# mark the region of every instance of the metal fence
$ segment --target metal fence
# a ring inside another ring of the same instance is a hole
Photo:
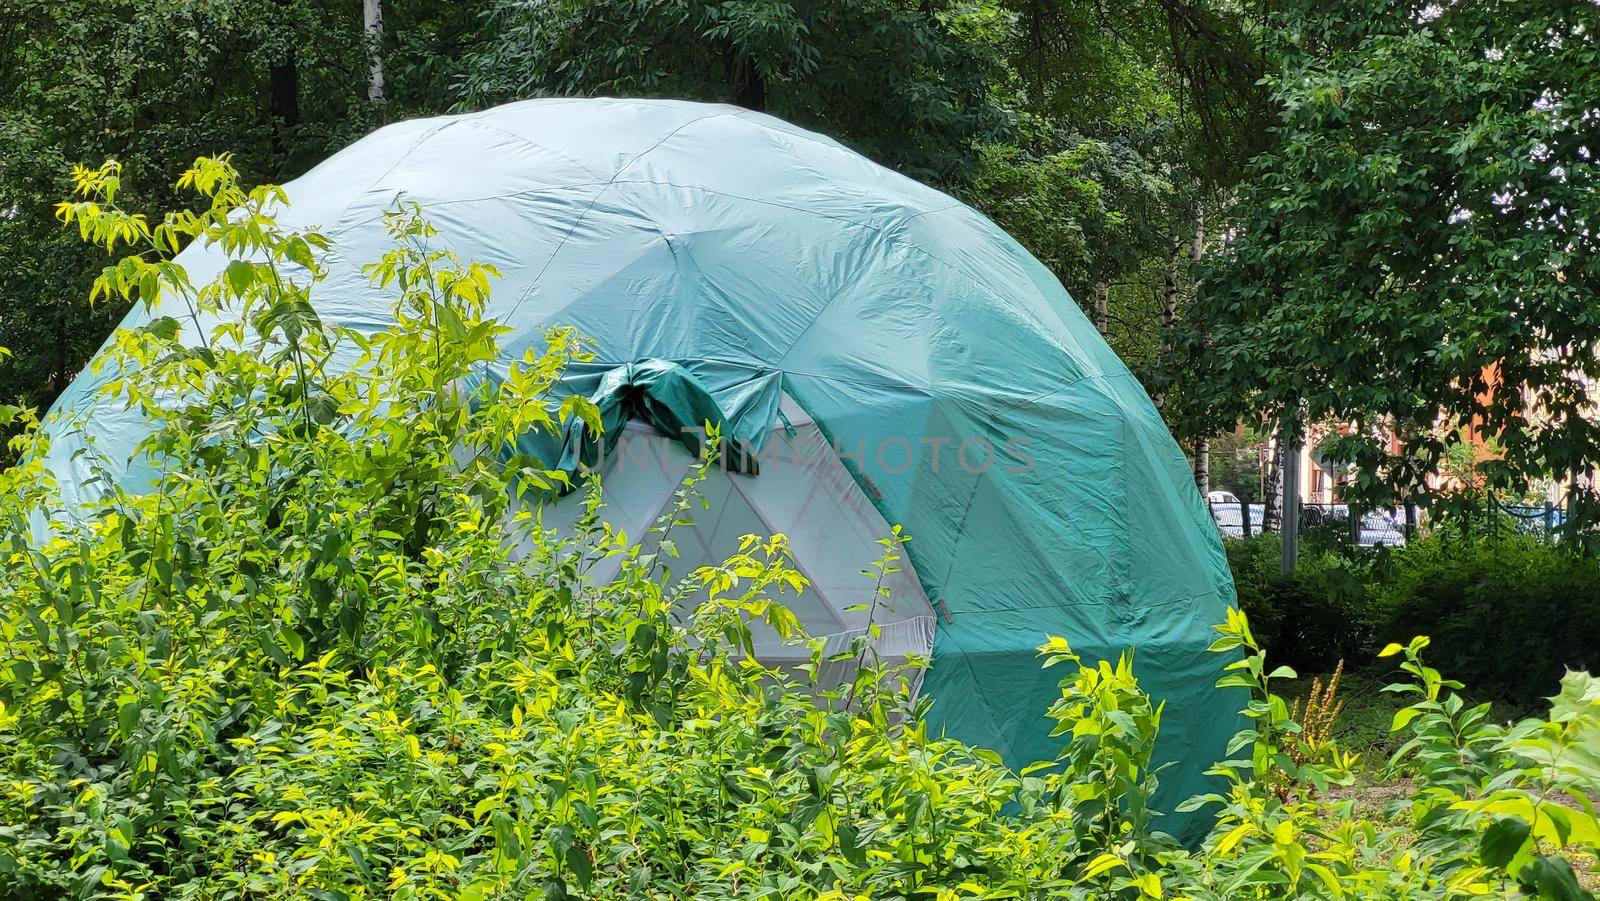
[[[1357,523],[1352,523],[1349,507],[1344,504],[1303,503],[1299,506],[1301,535],[1317,533],[1334,540],[1346,541],[1362,547],[1399,546],[1426,526],[1427,514],[1413,505],[1362,512]],[[1496,527],[1507,525],[1520,532],[1550,539],[1565,520],[1565,509],[1558,506],[1512,505],[1493,503],[1489,520]],[[1265,508],[1263,504],[1238,501],[1208,501],[1216,526],[1225,537],[1246,537],[1267,531],[1264,521]]]
[[[1552,536],[1555,530],[1565,522],[1566,514],[1564,508],[1547,504],[1540,506],[1495,504],[1494,508],[1511,522],[1518,531],[1547,538]]]
[[[1395,546],[1403,545],[1416,528],[1416,510],[1411,511],[1411,527],[1407,527],[1407,514],[1405,508],[1371,510],[1359,513],[1358,522],[1352,522],[1349,506],[1341,504],[1301,504],[1301,536],[1316,531],[1322,531],[1335,540],[1346,539],[1360,547]]]

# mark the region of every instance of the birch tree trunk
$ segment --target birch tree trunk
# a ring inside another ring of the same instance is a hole
[[[1161,349],[1163,357],[1171,353],[1170,327],[1174,324],[1179,295],[1178,279],[1181,241],[1175,226],[1170,234],[1170,249],[1169,260],[1164,273],[1163,297],[1160,316],[1161,326],[1163,331]]]
[[[368,49],[370,66],[368,90],[369,101],[382,102],[385,98],[385,80],[381,44],[383,33],[383,23],[382,0],[363,0],[364,16],[364,28]]]
[[[1262,532],[1281,531],[1282,468],[1281,470],[1282,450],[1281,446],[1283,438],[1280,430],[1277,440],[1273,441],[1273,449],[1263,464],[1263,511]]]
[[[1096,282],[1093,289],[1094,301],[1094,325],[1102,337],[1107,336],[1109,321],[1109,285],[1106,281]]]
[[[1196,484],[1203,497],[1208,497],[1210,490],[1210,455],[1209,436],[1202,436],[1195,441],[1194,465],[1193,472]],[[1197,206],[1195,225],[1190,248],[1191,264],[1198,264],[1204,251],[1204,212],[1202,207]],[[1169,313],[1167,309],[1163,310],[1164,327],[1170,324],[1169,315],[1175,315],[1175,299],[1173,312]],[[1177,240],[1174,232],[1174,262],[1177,255]]]
[[[1178,276],[1181,242],[1175,222],[1169,232],[1170,254],[1163,275],[1163,288],[1160,321],[1161,338],[1158,361],[1164,367],[1169,362],[1172,351],[1171,328],[1175,320],[1179,295]],[[1165,391],[1159,391],[1151,398],[1159,411],[1165,408]]]

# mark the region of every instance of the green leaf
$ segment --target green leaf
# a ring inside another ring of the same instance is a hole
[[[1519,885],[1527,892],[1538,898],[1550,901],[1594,901],[1594,896],[1581,887],[1570,864],[1564,858],[1547,856],[1536,856],[1517,873]]]
[[[311,248],[304,239],[296,237],[289,240],[283,246],[284,255],[292,262],[308,270],[314,268],[315,264],[314,258]]]
[[[237,296],[245,296],[256,279],[256,272],[254,264],[241,260],[234,260],[227,265],[224,275],[230,290]]]
[[[1531,826],[1519,817],[1504,817],[1494,821],[1481,837],[1479,856],[1484,865],[1496,869],[1505,869],[1518,853],[1531,839]]]
[[[121,704],[118,709],[118,724],[124,738],[131,737],[137,730],[141,717],[143,707],[139,700],[135,699]]]
[[[279,630],[279,634],[290,656],[296,661],[304,661],[306,646],[303,638],[296,629],[287,625],[282,625]]]
[[[506,860],[517,860],[521,858],[522,851],[515,824],[509,815],[504,810],[497,810],[491,816],[491,827],[495,838],[497,851]]]
[[[1415,707],[1408,707],[1397,710],[1393,717],[1390,728],[1390,732],[1398,732],[1423,712],[1423,711]]]
[[[1083,879],[1093,879],[1113,869],[1127,867],[1126,861],[1114,854],[1108,853],[1102,853],[1092,861],[1088,865],[1083,872]]]
[[[580,844],[574,844],[566,850],[564,858],[568,868],[580,888],[586,890],[593,881],[593,865],[585,848]]]

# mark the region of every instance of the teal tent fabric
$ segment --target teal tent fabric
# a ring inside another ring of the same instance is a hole
[[[1090,658],[1133,649],[1144,685],[1166,703],[1160,754],[1169,762],[1158,803],[1168,807],[1198,789],[1237,725],[1240,696],[1213,688],[1223,663],[1205,649],[1234,594],[1222,548],[1181,454],[1147,396],[1050,272],[988,219],[951,197],[874,164],[836,142],[770,117],[731,107],[667,101],[552,99],[388,126],[362,139],[287,186],[286,225],[322,227],[336,245],[313,301],[323,319],[367,331],[385,325],[389,303],[360,270],[388,248],[380,217],[399,200],[419,202],[452,251],[501,270],[489,312],[509,326],[507,358],[539,345],[547,326],[569,325],[595,341],[595,363],[571,374],[564,390],[616,396],[615,414],[658,416],[668,425],[715,411],[754,440],[782,393],[815,421],[872,507],[908,531],[910,564],[938,617],[925,691],[933,697],[932,728],[993,748],[1015,766],[1055,756],[1046,713],[1060,670],[1041,671],[1034,649],[1049,634],[1062,635]],[[86,370],[58,402],[50,461],[71,500],[92,489],[81,437],[60,425],[77,419],[130,487],[149,477],[143,462],[123,462],[146,428],[136,415],[95,399],[100,377]],[[641,366],[682,406],[663,413],[639,406]],[[218,273],[221,257],[191,248],[181,259],[198,282]]]

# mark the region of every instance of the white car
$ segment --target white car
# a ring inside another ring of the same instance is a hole
[[[1244,537],[1243,512],[1239,499],[1231,492],[1223,490],[1214,490],[1207,493],[1207,502],[1217,528],[1225,537]],[[1250,504],[1251,525],[1250,534],[1255,535],[1261,532],[1264,507],[1260,504]]]

